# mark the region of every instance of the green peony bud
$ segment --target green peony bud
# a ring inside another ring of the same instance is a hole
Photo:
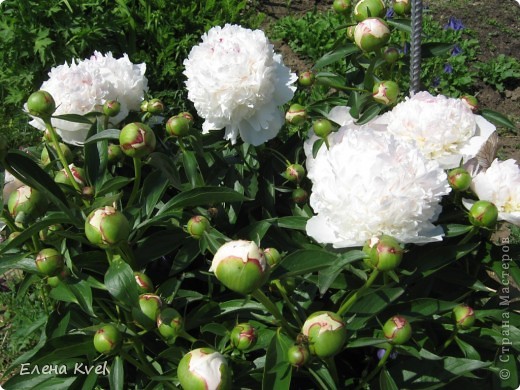
[[[287,123],[294,125],[299,126],[305,123],[307,116],[305,108],[299,104],[292,104],[289,109],[286,113],[285,118]]]
[[[147,112],[148,110],[148,106],[149,102],[146,100],[145,100],[141,102],[140,109],[143,112]]]
[[[242,323],[238,324],[232,329],[230,337],[231,343],[233,347],[241,351],[243,351],[252,348],[256,344],[257,338],[257,331],[253,326],[248,323]]]
[[[299,205],[305,204],[308,200],[309,196],[307,192],[307,191],[302,188],[296,188],[296,189],[292,191],[291,197],[294,202]]]
[[[194,238],[199,239],[203,236],[204,232],[208,232],[211,227],[209,220],[205,216],[198,215],[191,218],[190,219],[187,224],[187,230],[190,235]]]
[[[272,267],[279,263],[281,259],[281,255],[277,249],[272,247],[270,248],[266,248],[264,251],[264,255],[267,262],[270,267]]]
[[[498,217],[498,209],[492,202],[481,200],[474,203],[469,212],[469,220],[472,225],[478,227],[492,228],[496,225]]]
[[[325,138],[334,130],[334,126],[332,124],[329,120],[324,118],[316,119],[313,123],[313,130],[316,135],[321,138]]]
[[[166,132],[171,136],[178,137],[182,137],[188,135],[190,131],[191,123],[186,117],[181,115],[177,115],[169,118],[166,124]]]
[[[333,356],[337,354],[342,350],[347,338],[347,334],[345,324],[340,316],[334,312],[324,311],[319,311],[310,315],[305,322],[302,328],[302,334],[307,338],[309,347],[310,353],[321,358],[325,358]]]
[[[175,309],[171,308],[166,308],[160,312],[156,319],[157,327],[159,332],[164,338],[168,343],[174,343],[176,339],[179,335],[183,329],[183,318]]]
[[[405,317],[397,315],[391,318],[384,324],[383,328],[383,332],[386,339],[391,343],[397,345],[401,345],[407,342],[411,338],[412,330],[411,326]]]
[[[36,266],[39,272],[47,276],[53,276],[58,274],[62,269],[64,265],[63,256],[56,249],[52,248],[46,248],[39,251],[37,255],[35,260]]]
[[[300,368],[304,366],[309,360],[310,354],[309,350],[303,343],[298,345],[294,345],[289,348],[287,353],[287,357],[289,362],[293,367]]]
[[[226,359],[223,355],[209,348],[200,348],[191,351],[182,358],[178,365],[177,374],[178,378],[183,389],[188,390],[206,390],[210,389],[219,390],[227,390],[231,389],[231,372]]]
[[[354,42],[355,38],[354,33],[355,35],[355,30],[356,26],[354,25],[352,26],[348,26],[346,30],[346,35],[348,40]]]
[[[137,284],[138,292],[141,294],[150,293],[154,291],[154,286],[152,280],[145,274],[141,272],[134,272],[134,274],[135,280]]]
[[[369,258],[368,262],[371,267],[383,272],[393,270],[397,268],[401,262],[403,257],[403,250],[398,241],[392,237],[387,235],[383,235],[378,237],[374,237],[368,241],[366,245],[370,248],[369,253]]]
[[[47,278],[47,283],[49,286],[54,288],[58,286],[62,281],[67,279],[70,275],[70,270],[66,267],[65,267],[55,276],[51,276]]]
[[[237,240],[228,242],[221,246],[215,254],[210,269],[221,283],[228,288],[233,291],[244,294],[248,294],[261,286],[266,280],[268,270],[268,266],[263,253],[253,241]]]
[[[392,6],[396,14],[401,16],[404,15],[409,14],[411,10],[411,0],[393,0],[393,4]]]
[[[357,46],[362,50],[366,52],[372,52],[384,46],[388,42],[390,35],[390,31],[387,24],[382,19],[376,18],[368,18],[361,22],[355,27],[354,34],[354,39]]]
[[[16,226],[24,226],[45,212],[47,202],[45,198],[41,194],[41,193],[26,185],[22,185],[10,194],[8,201],[8,211],[15,220]]]
[[[109,100],[104,103],[103,108],[103,114],[109,117],[113,117],[117,116],[120,112],[121,108],[121,103],[116,100]]]
[[[135,122],[125,125],[120,133],[119,140],[123,153],[132,158],[142,158],[147,156],[154,151],[156,144],[156,138],[152,129],[143,123]]]
[[[147,113],[148,112],[155,115],[158,114],[162,113],[164,110],[164,106],[163,102],[159,99],[154,98],[148,101],[147,109]]]
[[[474,113],[478,112],[478,100],[473,96],[469,95],[465,95],[460,98],[469,106],[469,107]]]
[[[39,231],[39,236],[40,240],[45,242],[48,241],[52,241],[56,236],[54,233],[58,231],[62,231],[63,230],[63,226],[59,224],[54,224],[49,226],[48,226]]]
[[[396,47],[392,46],[390,46],[385,49],[383,53],[383,57],[386,62],[390,64],[394,64],[399,59],[400,55],[399,51]]]
[[[111,206],[104,206],[106,207],[98,208],[90,213],[85,223],[85,233],[87,238],[91,243],[103,248],[108,248],[115,247],[124,242],[127,241],[130,233],[130,224],[124,215]]]
[[[384,2],[381,0],[360,0],[354,8],[353,14],[356,21],[360,22],[365,20],[368,18],[383,17],[386,12],[386,8]]]
[[[453,308],[452,315],[458,329],[467,329],[473,326],[475,319],[475,314],[474,310],[470,307],[464,304],[460,304]]]
[[[50,93],[46,91],[40,90],[39,91],[32,93],[29,97],[27,101],[27,108],[30,114],[34,116],[39,117],[46,119],[50,118],[56,109],[56,105],[54,100]]]
[[[109,144],[107,149],[108,155],[108,163],[114,165],[123,161],[125,155],[122,150],[120,146],[121,145],[113,144]]]
[[[311,71],[304,71],[299,74],[298,79],[299,84],[304,87],[309,87],[313,85],[315,81],[315,74]]]
[[[334,0],[332,7],[335,12],[339,14],[346,15],[348,14],[351,8],[351,0]]]
[[[110,354],[116,352],[119,348],[122,342],[122,336],[120,331],[115,326],[111,324],[107,324],[98,329],[94,336],[94,341],[93,339],[95,349],[100,353],[106,354]]]
[[[149,293],[139,295],[139,306],[143,315],[154,323],[156,323],[157,317],[159,315],[162,304],[162,300],[158,295]]]
[[[397,101],[398,96],[400,92],[398,84],[396,82],[387,80],[388,81],[383,81],[375,83],[373,90],[373,98],[378,102],[389,106],[394,105]]]
[[[448,171],[448,181],[451,187],[456,191],[466,191],[470,187],[472,179],[471,176],[467,170],[463,168],[456,168]]]
[[[85,187],[87,183],[85,177],[86,177],[85,172],[83,168],[77,167],[73,164],[69,164],[69,168],[72,174],[73,179],[79,186],[81,188]],[[69,178],[68,172],[64,168],[63,170],[58,171],[54,179],[56,183],[67,185],[72,187],[72,184]]]
[[[59,146],[64,156],[66,161],[70,164],[73,160],[73,156],[72,152],[69,147],[65,144],[63,143],[59,143]],[[41,163],[45,166],[51,163],[51,158],[49,155],[49,151],[47,147],[42,148],[41,159]],[[49,145],[55,150],[54,146],[53,144]]]
[[[298,164],[292,164],[287,167],[285,171],[282,175],[285,179],[291,182],[294,182],[299,183],[302,181],[306,174],[305,168],[302,165]]]

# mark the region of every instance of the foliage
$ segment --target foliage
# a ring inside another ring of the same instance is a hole
[[[501,54],[487,62],[476,64],[476,68],[480,77],[483,81],[499,91],[503,93],[508,83],[514,84],[520,77],[520,62],[512,57],[506,56]]]

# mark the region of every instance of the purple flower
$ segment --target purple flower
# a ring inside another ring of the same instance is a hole
[[[432,81],[432,86],[434,87],[438,87],[440,84],[440,77],[436,76]]]
[[[463,51],[461,47],[458,44],[454,46],[451,52],[451,56],[456,56],[462,53]]]
[[[381,360],[385,354],[385,349],[382,348],[377,351],[377,356],[379,360]],[[396,352],[392,352],[389,357],[391,359],[395,360],[397,356],[398,353]]]
[[[450,17],[448,22],[444,27],[445,31],[447,29],[451,29],[455,31],[459,31],[465,28],[461,20],[454,17]]]
[[[411,48],[411,46],[409,42],[405,42],[402,48],[398,50],[400,51],[399,52],[404,54],[405,55],[406,55],[410,52]]]
[[[392,19],[395,15],[394,9],[391,7],[390,6],[387,10],[386,15],[386,19]]]
[[[447,63],[444,66],[444,73],[451,74],[453,71],[453,66],[452,68],[451,64]]]

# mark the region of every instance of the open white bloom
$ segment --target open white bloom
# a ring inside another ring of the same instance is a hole
[[[431,224],[441,211],[440,198],[450,191],[445,172],[436,161],[427,159],[413,143],[400,141],[389,133],[373,130],[368,127],[353,129],[348,125],[340,128],[336,136],[340,141],[333,144],[328,151],[324,146],[319,151],[315,159],[307,152],[307,162],[308,176],[313,184],[310,203],[316,215],[307,222],[306,230],[309,235],[319,242],[332,244],[337,248],[361,246],[374,236],[382,234],[390,235],[404,243],[422,243],[440,240],[443,233],[442,229]]]
[[[193,47],[188,57],[184,62],[188,97],[194,104],[199,116],[205,119],[203,126],[203,132],[225,128],[225,139],[235,143],[239,134],[243,141],[255,145],[259,145],[276,136],[284,123],[284,114],[278,107],[292,99],[296,87],[292,85],[298,78],[283,64],[281,55],[274,53],[274,49],[263,32],[259,30],[250,30],[237,25],[226,24],[223,28],[215,26],[202,36],[202,43]]]
[[[65,63],[51,69],[48,79],[41,85],[40,89],[49,92],[54,98],[57,108],[54,115],[75,114],[83,115],[95,111],[101,111],[104,103],[109,100],[118,100],[121,104],[121,110],[117,116],[110,118],[110,122],[115,125],[124,119],[128,114],[130,110],[139,110],[145,93],[148,89],[148,82],[144,74],[146,70],[146,64],[133,64],[125,53],[120,59],[115,59],[110,51],[105,55],[95,51],[91,58],[81,61],[73,59],[70,65]],[[77,123],[53,118],[51,122],[66,143],[78,145],[84,141],[90,128],[89,124]],[[29,124],[41,130],[45,129],[44,122],[38,118],[34,118]]]
[[[427,92],[420,92],[398,104],[389,112],[377,119],[375,123],[385,126],[390,133],[402,140],[415,142],[420,149],[427,158],[437,160],[445,170],[459,166],[461,160],[466,161],[477,154],[480,148],[496,128],[481,116],[474,115],[466,103],[460,99],[449,98],[443,95],[433,96]]]
[[[488,169],[477,174],[472,181],[471,188],[480,200],[485,200],[493,203],[497,208],[499,213],[498,220],[504,220],[513,224],[520,226],[520,168],[513,159],[502,161],[495,159]],[[473,202],[469,200],[464,200],[464,204],[469,210]]]

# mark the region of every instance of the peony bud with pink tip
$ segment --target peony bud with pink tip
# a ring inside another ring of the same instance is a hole
[[[381,0],[359,0],[354,9],[353,14],[356,21],[360,22],[368,18],[383,17],[386,12],[386,8],[384,2]]]
[[[395,104],[397,100],[398,96],[400,92],[398,84],[394,81],[386,80],[387,81],[376,82],[373,88],[373,98],[378,102],[389,106]]]
[[[372,52],[384,46],[388,41],[390,37],[390,31],[388,26],[382,19],[376,18],[368,18],[361,22],[355,27],[354,34],[354,39],[357,46],[365,52]]]
[[[412,334],[412,330],[411,326],[406,318],[400,315],[396,315],[391,318],[384,324],[383,328],[383,332],[385,337],[389,342],[393,344],[400,345],[406,343],[410,339]]]
[[[85,233],[87,238],[91,243],[103,248],[109,248],[114,247],[128,240],[130,232],[130,226],[128,221],[124,215],[113,207],[109,206],[104,206],[106,207],[98,208],[90,213],[85,223]]]
[[[130,157],[135,158],[140,158],[148,156],[152,152],[154,151],[156,144],[156,138],[152,129],[143,123],[135,122],[124,126],[119,136],[119,142],[123,152]]]
[[[340,315],[333,312],[325,311],[319,311],[310,315],[305,322],[302,328],[302,334],[307,337],[310,353],[319,357],[324,358],[333,356],[341,351],[347,338],[345,324]]]
[[[222,354],[209,348],[200,348],[191,351],[184,356],[179,363],[177,370],[177,375],[183,389],[188,390],[226,390],[231,388],[231,372],[226,359]]]

